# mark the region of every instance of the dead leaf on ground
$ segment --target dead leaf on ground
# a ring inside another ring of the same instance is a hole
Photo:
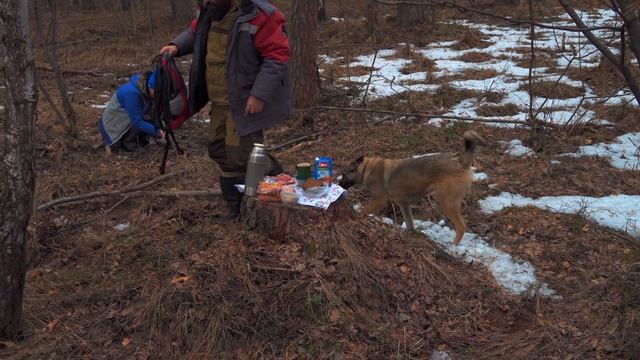
[[[121,343],[123,347],[126,347],[133,341],[129,338],[124,338]]]
[[[47,326],[47,330],[50,332],[56,327],[60,320],[56,319],[48,322]]]
[[[171,282],[172,285],[179,285],[183,283],[188,282],[192,279],[190,275],[176,275],[172,277]]]
[[[339,309],[332,309],[330,312],[330,319],[332,323],[335,323],[339,321],[341,316],[340,311]]]

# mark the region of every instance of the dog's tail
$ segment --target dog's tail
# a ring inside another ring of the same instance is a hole
[[[475,158],[475,154],[477,150],[477,144],[486,145],[487,143],[478,133],[472,130],[467,130],[463,135],[465,146],[465,150],[460,156],[460,161],[462,165],[466,168],[470,167],[473,162]]]

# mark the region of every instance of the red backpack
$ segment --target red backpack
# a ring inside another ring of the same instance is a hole
[[[153,101],[153,120],[156,124],[156,126],[166,132],[166,143],[160,170],[161,174],[165,174],[165,168],[168,154],[172,140],[175,144],[178,155],[183,153],[176,139],[173,131],[178,129],[191,115],[189,111],[187,89],[183,78],[172,56],[165,52],[154,60],[157,79],[156,82],[155,97]]]

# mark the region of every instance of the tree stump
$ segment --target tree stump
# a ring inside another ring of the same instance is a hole
[[[286,239],[306,237],[311,228],[327,226],[334,222],[354,218],[356,213],[344,194],[326,210],[307,206],[286,204],[270,202],[261,202],[255,197],[244,196],[242,204],[240,220],[247,228],[261,233],[275,240],[282,241]]]

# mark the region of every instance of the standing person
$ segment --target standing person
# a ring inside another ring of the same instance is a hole
[[[285,32],[285,16],[266,0],[206,0],[201,4],[199,15],[189,28],[161,50],[175,56],[182,56],[194,53],[189,82],[189,105],[191,113],[195,114],[205,106],[207,102],[211,102],[208,154],[221,168],[220,184],[223,195],[229,206],[229,213],[222,221],[229,221],[238,218],[242,196],[234,184],[243,184],[248,160],[254,143],[263,143],[263,130],[287,119],[290,113],[291,104],[289,66],[291,56],[288,38]],[[272,174],[282,171],[280,164],[272,158]]]
[[[118,88],[115,93],[107,104],[98,126],[104,142],[112,150],[120,149],[130,152],[142,151],[149,143],[148,137],[163,138],[166,133],[144,117],[151,109],[156,87],[156,71],[144,75],[138,74],[133,75],[129,82]]]

